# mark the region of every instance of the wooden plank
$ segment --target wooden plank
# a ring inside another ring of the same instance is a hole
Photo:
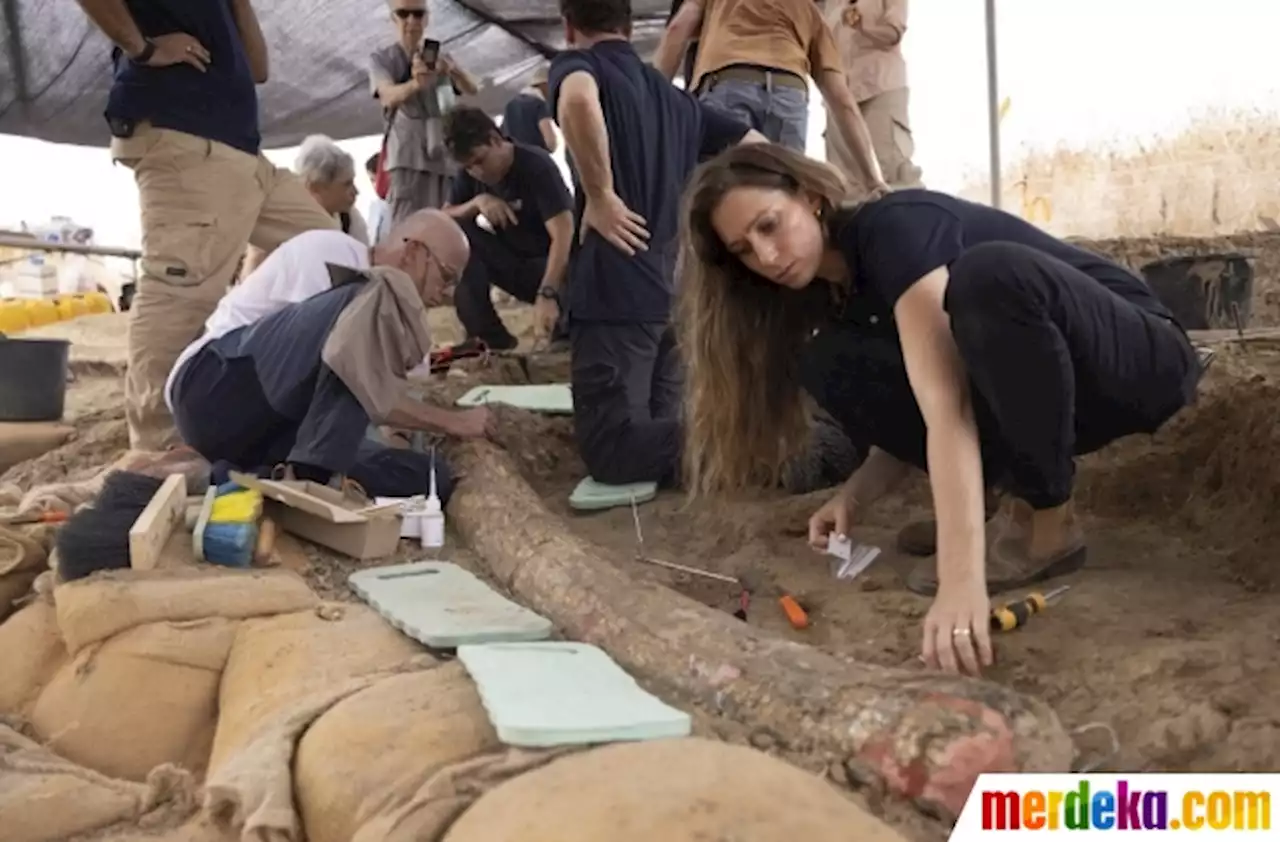
[[[157,565],[167,542],[175,527],[184,522],[186,513],[186,477],[181,474],[173,474],[166,479],[130,529],[129,534],[130,562],[133,569],[142,570],[154,569]]]

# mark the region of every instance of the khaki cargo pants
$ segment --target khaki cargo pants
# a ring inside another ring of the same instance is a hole
[[[294,174],[277,168],[261,154],[254,156],[217,142],[143,124],[131,138],[114,138],[111,147],[112,158],[134,170],[140,200],[143,255],[139,280],[130,315],[125,400],[131,448],[158,451],[179,441],[163,397],[164,385],[178,354],[201,334],[205,322],[229,286],[247,242],[269,251],[305,230],[338,228],[338,222],[323,211]]]
[[[922,170],[911,162],[915,151],[909,120],[909,89],[905,87],[885,92],[858,103],[870,133],[875,154],[887,183],[895,189],[916,188],[923,186],[921,180]],[[848,175],[858,171],[849,152],[838,132],[829,127],[824,135],[827,160]]]

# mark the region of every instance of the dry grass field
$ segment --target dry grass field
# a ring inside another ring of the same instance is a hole
[[[1267,229],[1264,219],[1280,217],[1280,113],[1242,112],[1210,112],[1197,116],[1182,133],[1144,141],[1030,152],[1005,151],[1007,162],[1002,175],[1004,206],[1056,234],[1096,238],[1167,236],[1212,236]],[[961,191],[968,197],[984,201],[990,192],[987,180],[979,177]]]

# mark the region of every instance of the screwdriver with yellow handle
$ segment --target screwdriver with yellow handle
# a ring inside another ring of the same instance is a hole
[[[1070,588],[1069,584],[1044,593],[1034,592],[1015,602],[1004,605],[991,611],[990,628],[997,631],[1010,631],[1025,625],[1033,615],[1043,612],[1050,605]]]

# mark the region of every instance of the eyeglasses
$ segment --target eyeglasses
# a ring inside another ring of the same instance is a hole
[[[415,238],[405,237],[404,241],[418,246],[424,250],[429,262],[435,265],[445,286],[450,288],[458,283],[460,272],[452,267],[447,266],[437,258],[428,244]]]
[[[395,16],[402,20],[406,20],[412,17],[420,20],[424,18],[426,14],[426,9],[402,9],[394,9]]]

